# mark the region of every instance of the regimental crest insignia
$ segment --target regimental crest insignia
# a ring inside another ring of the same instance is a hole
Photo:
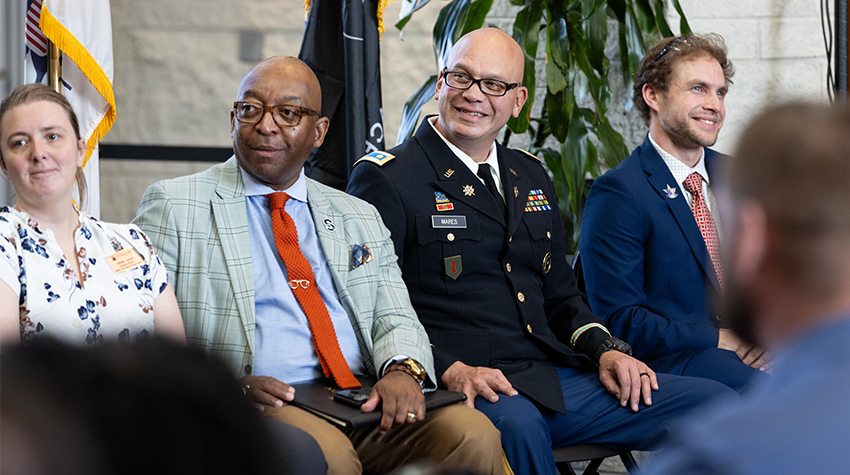
[[[435,196],[436,206],[437,211],[449,211],[454,209],[453,205],[445,195],[444,193],[440,192],[435,192]]]
[[[471,185],[464,185],[463,188],[463,193],[467,196],[473,196],[475,195],[475,191],[473,186]]]
[[[663,189],[663,190],[666,195],[668,199],[674,199],[678,197],[677,189],[675,187],[671,187],[668,183],[665,189]]]
[[[530,190],[528,195],[524,212],[532,212],[547,211],[552,209],[552,208],[542,189]]]

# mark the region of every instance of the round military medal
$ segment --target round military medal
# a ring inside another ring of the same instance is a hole
[[[551,270],[551,263],[552,265],[551,255],[548,251],[543,259],[541,268],[543,273],[546,274]]]

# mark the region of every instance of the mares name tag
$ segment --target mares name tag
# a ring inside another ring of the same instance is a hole
[[[440,215],[432,215],[431,218],[433,228],[467,228],[467,220],[466,216]]]
[[[115,273],[121,273],[144,264],[144,260],[134,248],[126,248],[106,257],[107,261]]]

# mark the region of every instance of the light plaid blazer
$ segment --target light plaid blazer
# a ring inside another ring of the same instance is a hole
[[[180,307],[189,343],[225,360],[240,377],[252,373],[255,325],[253,275],[246,204],[242,180],[235,156],[227,161],[197,174],[155,183],[146,190],[134,222],[147,234],[168,270]],[[413,309],[397,263],[392,240],[376,209],[364,201],[308,179],[307,184],[309,205],[339,298],[349,317],[356,334],[365,365],[371,374],[392,356],[407,355],[422,363],[430,376],[434,374],[433,361],[428,338]],[[353,244],[366,245],[372,254],[372,261],[351,270]],[[335,230],[329,232],[324,223],[327,218],[332,221]],[[429,377],[428,387],[435,387],[435,382]]]

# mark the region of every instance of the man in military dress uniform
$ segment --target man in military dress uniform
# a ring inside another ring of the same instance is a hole
[[[669,420],[710,399],[712,411],[738,395],[715,381],[656,374],[643,363],[629,356],[630,347],[610,334],[601,321],[590,312],[565,257],[564,234],[553,186],[540,162],[534,156],[496,144],[496,137],[511,115],[518,116],[528,95],[522,84],[523,51],[511,37],[498,29],[481,29],[462,37],[451,51],[446,70],[441,71],[435,96],[439,103],[439,116],[426,118],[413,138],[397,148],[365,157],[354,167],[348,191],[375,204],[390,231],[411,299],[433,345],[436,374],[442,386],[466,393],[469,403],[486,414],[500,430],[507,459],[516,473],[556,473],[551,448],[583,443],[601,443],[620,449],[648,449],[658,442],[670,428]]]

